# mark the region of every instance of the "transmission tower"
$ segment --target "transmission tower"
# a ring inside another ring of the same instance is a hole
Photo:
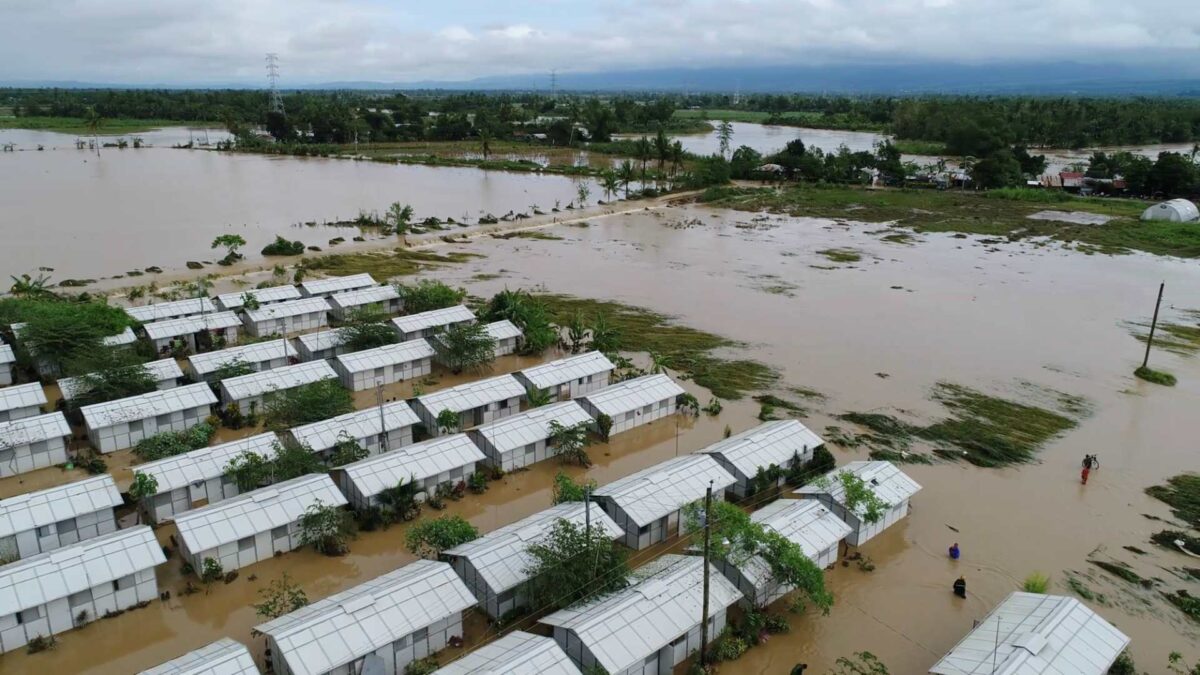
[[[552,99],[557,99],[557,83],[556,70],[552,70],[550,75],[551,93]]]
[[[279,92],[277,84],[279,74],[278,55],[275,53],[267,53],[265,58],[267,75],[270,88],[269,91],[269,111],[282,114],[284,111],[282,98]]]

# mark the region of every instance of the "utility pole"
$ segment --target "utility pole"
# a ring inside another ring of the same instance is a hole
[[[388,434],[385,419],[385,414],[383,406],[383,389],[382,380],[376,381],[376,398],[379,410],[379,415],[381,427],[380,428],[380,455],[388,451]]]
[[[712,482],[711,479],[706,491],[704,511],[703,568],[703,592],[701,626],[701,636],[700,655],[699,659],[701,666],[707,665],[709,598],[710,578],[710,542],[711,524]]]
[[[1148,367],[1148,361],[1151,350],[1162,298],[1165,286],[1165,282],[1161,282],[1153,315],[1152,322],[1148,336],[1142,369]]]

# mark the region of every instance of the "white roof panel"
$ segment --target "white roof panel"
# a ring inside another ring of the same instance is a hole
[[[417,339],[339,355],[335,358],[349,373],[354,373],[407,363],[433,357],[435,353],[433,349],[425,339]]]
[[[644,526],[695,501],[704,497],[711,480],[714,495],[734,484],[737,480],[717,463],[715,459],[706,454],[690,454],[673,458],[605,485],[593,491],[593,496],[611,499],[633,520],[640,526]]]
[[[481,461],[486,458],[480,449],[463,433],[431,439],[372,457],[341,467],[350,481],[361,494],[368,497],[375,495],[385,489],[394,487],[402,482],[419,481],[465,465]]]
[[[541,619],[541,623],[571,630],[608,672],[619,672],[641,661],[698,625],[702,607],[704,560],[699,557],[668,554],[635,571],[629,587],[595,601],[566,608]],[[735,603],[742,596],[737,588],[710,565],[710,592],[709,617]]]
[[[292,358],[298,354],[288,339],[276,339],[189,356],[188,360],[194,373],[201,376],[214,372],[224,365],[242,361],[256,368],[262,363],[281,358]]]
[[[557,521],[566,520],[575,524],[582,529],[586,521],[585,504],[580,502],[565,502],[488,533],[478,539],[445,551],[445,555],[466,558],[493,591],[497,594],[515,587],[528,579],[527,569],[536,561],[527,552],[528,547],[543,540],[551,531]],[[619,526],[597,505],[591,505],[591,527],[601,528],[613,539],[621,537],[623,533]]]
[[[33,443],[71,436],[72,432],[62,412],[57,411],[52,413],[24,418],[8,422],[0,423],[0,450],[6,450]]]
[[[183,373],[175,359],[167,358],[141,364],[147,370],[155,382],[160,382],[176,380],[183,377]],[[81,382],[80,377],[67,377],[59,379],[57,383],[64,400],[70,400],[78,395]]]
[[[510,373],[499,376],[462,384],[432,393],[421,396],[416,399],[423,407],[435,416],[443,410],[449,410],[459,413],[506,399],[525,396],[526,390]]]
[[[262,305],[257,309],[252,310],[246,309],[244,313],[248,320],[254,323],[282,318],[314,313],[328,312],[329,306],[325,299],[320,297],[308,297],[295,300],[266,305]]]
[[[580,675],[580,671],[553,639],[521,631],[515,631],[461,656],[447,665],[435,671],[432,675],[470,675],[474,674],[505,675]]]
[[[242,308],[245,304],[245,296],[248,295],[254,298],[261,304],[269,304],[298,299],[302,296],[298,288],[291,285],[280,286],[257,289],[246,289],[242,291],[226,293],[217,296],[218,303],[226,310],[234,310]]]
[[[826,474],[827,486],[818,485],[816,481],[795,490],[793,494],[812,495],[829,494],[835,502],[841,503],[845,496],[845,489],[838,477],[842,472],[857,474],[877,496],[889,505],[894,506],[910,498],[920,490],[921,486],[890,462],[884,461],[853,461]],[[856,511],[861,516],[865,507],[860,505]]]
[[[234,458],[246,452],[253,452],[269,459],[274,457],[277,439],[274,433],[267,432],[250,437],[192,451],[182,454],[141,464],[134,467],[135,472],[153,476],[157,482],[157,495],[185,487],[197,482],[220,477],[225,473],[225,469]]]
[[[381,427],[390,433],[421,422],[419,418],[403,400],[383,404],[382,416],[378,406],[356,411],[318,422],[293,428],[289,431],[295,439],[315,451],[322,451],[333,447],[343,434],[352,439],[366,438],[380,433]]]
[[[26,609],[40,606],[75,593],[105,584],[166,562],[161,545],[157,541],[150,527],[142,525],[124,529],[11,563],[0,568],[0,616],[7,616]]]
[[[447,325],[451,323],[475,321],[475,315],[467,307],[460,305],[404,316],[392,319],[392,323],[401,331],[405,333]]]
[[[235,313],[226,311],[164,320],[148,323],[144,325],[147,337],[153,340],[183,336],[205,331],[218,330],[241,326],[241,321]]]
[[[760,467],[765,469],[773,464],[781,468],[788,468],[793,457],[800,456],[824,443],[822,439],[797,420],[778,420],[767,422],[706,447],[697,452],[723,456],[738,472],[749,478],[753,478]]]
[[[371,286],[343,292],[336,293],[329,297],[329,305],[336,308],[347,309],[375,303],[386,302],[392,300],[399,299],[400,295],[393,286],[388,285],[382,286]]]
[[[0,388],[0,412],[33,406],[40,406],[48,403],[42,385],[36,382]]]
[[[175,317],[181,317],[216,312],[215,307],[209,298],[201,297],[125,308],[125,312],[131,317],[140,322],[147,323]]]
[[[1129,643],[1129,638],[1078,600],[1069,597],[1021,592],[1013,592],[990,613],[928,672],[941,675],[1103,675]]]
[[[474,432],[487,439],[492,446],[501,453],[512,451],[548,438],[550,434],[550,422],[555,421],[564,426],[569,427],[581,424],[592,424],[592,417],[575,401],[566,401],[530,409],[528,411],[497,420],[478,427]]]
[[[71,518],[118,506],[124,502],[111,475],[104,474],[71,483],[42,490],[18,495],[0,500],[0,538],[6,537]]]
[[[0,365],[4,364],[15,363],[16,359],[15,354],[11,346],[1,341],[0,342]]]
[[[651,374],[623,381],[585,395],[584,398],[599,411],[612,417],[664,400],[672,399],[686,392],[665,374]]]
[[[497,341],[514,338],[520,338],[523,334],[521,330],[514,324],[511,321],[505,320],[493,322],[485,325],[485,329],[491,338]]]
[[[330,329],[300,335],[296,339],[300,341],[310,352],[318,352],[327,349],[338,347],[343,343],[346,329],[342,328]]]
[[[319,501],[328,506],[344,506],[348,502],[327,474],[309,474],[252,491],[196,509],[176,514],[175,521],[178,530],[189,551],[195,554],[297,521],[309,506]]]
[[[259,671],[249,650],[242,644],[230,638],[224,638],[142,672],[138,675],[259,675]]]
[[[106,346],[117,346],[131,344],[136,342],[136,336],[130,327],[126,327],[122,332],[115,335],[103,337],[101,342]]]
[[[608,358],[598,351],[593,351],[557,360],[522,370],[522,374],[535,388],[542,389],[554,387],[592,375],[613,371],[615,367]]]
[[[336,379],[336,374],[325,360],[320,360],[292,365],[230,378],[221,381],[221,386],[234,401],[262,395],[269,392],[293,388],[327,379]]]
[[[333,595],[266,623],[256,626],[255,630],[271,637],[278,647],[278,657],[283,659],[293,675],[316,675],[332,671],[416,631],[459,613],[478,602],[448,564],[429,560],[418,560],[400,568],[342,592]]]
[[[377,285],[376,281],[367,273],[337,277],[329,277],[321,279],[306,280],[300,284],[301,290],[307,294],[313,296],[342,292],[364,287]]]
[[[852,528],[821,504],[812,500],[780,499],[767,505],[752,514],[751,520],[773,530],[801,547],[804,554],[815,562],[821,553],[835,545],[852,532]],[[758,555],[737,566],[743,574],[755,587],[771,579],[770,565]]]
[[[141,395],[82,407],[80,411],[88,429],[93,430],[135,420],[140,420],[163,414],[211,405],[218,401],[208,384],[196,383],[148,393]]]

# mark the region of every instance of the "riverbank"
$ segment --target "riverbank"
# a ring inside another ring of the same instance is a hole
[[[185,126],[191,128],[223,128],[220,122],[187,121],[162,119],[104,118],[96,131],[97,135],[108,136],[145,132],[166,127],[174,127]],[[67,117],[0,117],[0,129],[19,129],[81,135],[91,135],[92,131],[84,119]]]

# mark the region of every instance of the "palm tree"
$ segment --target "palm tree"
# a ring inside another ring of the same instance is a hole
[[[651,143],[647,137],[644,136],[637,140],[635,147],[636,155],[641,163],[641,181],[644,185],[646,181],[646,165],[652,155],[652,147]]]
[[[481,145],[481,152],[485,161],[489,158],[491,150],[490,142],[494,139],[491,133],[487,128],[479,128],[478,134]]]
[[[660,127],[653,141],[654,152],[658,162],[658,168],[661,173],[665,163],[670,158],[671,145],[663,129]]]
[[[677,140],[671,145],[670,151],[671,169],[672,176],[676,174],[682,166],[684,158],[684,150],[681,141]]]
[[[651,362],[650,374],[659,374],[665,372],[666,370],[669,358],[659,353],[651,351],[649,355]]]
[[[600,177],[602,188],[606,196],[611,200],[618,190],[620,185],[620,179],[614,171],[610,169],[602,172]]]
[[[9,291],[13,296],[31,298],[36,298],[46,296],[50,294],[47,287],[49,281],[49,277],[43,274],[39,274],[36,278],[32,278],[29,274],[24,274],[20,277],[14,276],[9,277],[14,281]]]
[[[624,188],[625,194],[625,198],[629,199],[629,189],[630,183],[635,179],[635,170],[632,162],[626,159],[618,166],[617,175]]]
[[[620,332],[618,328],[610,324],[605,314],[601,313],[596,316],[591,328],[591,341],[588,348],[606,353],[614,353],[620,349]]]
[[[718,134],[720,154],[724,157],[729,153],[730,145],[733,135],[733,129],[732,124],[728,121],[722,121],[718,128]]]
[[[100,154],[100,145],[98,141],[98,132],[103,123],[103,120],[92,105],[86,108],[84,115],[84,121],[85,127],[92,136],[94,145],[98,157]]]

